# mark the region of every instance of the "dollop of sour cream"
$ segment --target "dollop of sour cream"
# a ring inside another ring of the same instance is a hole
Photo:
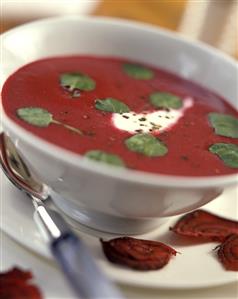
[[[178,121],[184,114],[187,109],[193,106],[193,98],[188,97],[183,100],[183,104],[182,108],[178,109],[174,109],[158,110],[151,112],[136,113],[132,111],[130,112],[120,114],[116,113],[113,113],[112,118],[112,122],[115,127],[122,130],[132,133],[142,133],[161,132],[169,128],[177,123]]]

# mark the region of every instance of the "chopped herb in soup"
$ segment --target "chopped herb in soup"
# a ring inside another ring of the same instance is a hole
[[[238,112],[231,105],[218,95],[196,84],[178,76],[152,66],[116,58],[80,56],[48,58],[31,63],[23,67],[10,76],[4,85],[2,92],[2,102],[5,113],[18,124],[32,133],[45,140],[97,162],[120,167],[155,173],[186,176],[206,176],[238,173]]]

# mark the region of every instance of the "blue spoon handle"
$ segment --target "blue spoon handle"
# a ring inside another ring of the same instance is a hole
[[[51,251],[64,273],[69,283],[73,288],[78,297],[82,299],[122,299],[124,298],[116,287],[102,272],[97,265],[88,248],[84,244],[72,231],[59,213],[44,206],[44,204],[32,196],[36,210],[35,211],[35,220],[40,230],[50,245]]]
[[[68,233],[62,236],[51,244],[51,250],[56,259],[60,265],[62,269],[68,280],[73,287],[77,294],[86,299],[117,299],[122,298],[119,292],[106,277],[102,273],[95,263],[87,248],[84,245],[72,232],[68,232]]]

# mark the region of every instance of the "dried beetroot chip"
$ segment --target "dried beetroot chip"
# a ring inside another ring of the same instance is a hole
[[[221,262],[225,268],[225,269],[234,271],[238,271],[238,235],[233,234],[228,237],[227,238],[219,247],[218,245],[219,250],[218,251],[218,257]]]
[[[127,266],[134,269],[141,270],[152,270],[159,269],[165,266],[169,261],[172,255],[176,255],[177,252],[172,248],[160,242],[154,241],[145,240],[137,239],[129,237],[123,237],[121,238],[116,238],[109,241],[105,241],[101,240],[104,252],[109,261]]]
[[[18,284],[11,283],[11,284],[6,283],[3,288],[3,286],[0,286],[0,298],[3,299],[42,299],[41,295],[39,291],[36,286],[32,285]]]
[[[11,270],[6,272],[0,273],[0,284],[2,281],[9,280],[17,280],[26,281],[32,278],[32,275],[30,271],[23,271],[16,267],[15,267]]]
[[[169,229],[180,235],[198,238],[205,240],[214,241],[218,241],[222,242],[231,234],[238,234],[238,222],[226,219],[215,215],[210,213],[203,210],[196,210],[181,217],[175,225],[175,226]]]
[[[23,271],[17,268],[14,268],[8,272],[0,273],[0,298],[3,299],[42,299],[41,293],[37,287],[29,283],[29,281],[32,277],[32,276],[31,272],[27,271]]]

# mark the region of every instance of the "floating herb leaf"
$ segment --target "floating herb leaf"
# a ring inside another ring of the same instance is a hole
[[[106,98],[102,100],[98,99],[96,100],[95,105],[96,109],[105,111],[109,112],[118,113],[125,113],[130,111],[130,109],[127,105],[120,101],[116,99],[112,98]]]
[[[163,142],[156,138],[152,135],[148,134],[145,134],[141,133],[143,134],[138,134],[126,139],[125,143],[128,149],[132,151],[140,153],[146,156],[152,157],[159,156],[164,156],[168,151],[167,147],[166,146]]]
[[[67,73],[61,74],[60,78],[60,82],[61,86],[65,88],[71,93],[73,97],[77,97],[81,94],[77,91],[79,90],[84,91],[90,91],[94,89],[95,89],[96,84],[94,80],[87,75],[82,73],[76,72],[78,73]]]
[[[17,110],[17,116],[26,122],[33,125],[41,127],[47,127],[53,120],[52,114],[50,113],[45,109],[40,108],[36,107],[24,107],[26,108],[21,108]]]
[[[70,130],[81,135],[82,135],[82,133],[79,129],[69,126],[71,125],[64,124],[58,121],[53,119],[53,115],[47,110],[39,107],[25,107],[23,108],[19,108],[16,113],[19,118],[32,125],[40,127],[47,127],[52,123],[59,125],[61,125]]]
[[[129,63],[125,63],[123,66],[123,68],[127,75],[136,79],[144,80],[148,80],[153,78],[154,76],[154,72],[150,69],[146,67],[137,64]]]
[[[163,92],[155,92],[151,94],[150,95],[150,100],[151,104],[158,108],[167,108],[178,109],[182,107],[182,99],[177,96],[169,93]]]
[[[215,129],[215,133],[222,136],[234,138],[238,138],[238,119],[230,115],[212,112],[208,114],[209,121],[214,129]]]
[[[112,165],[123,167],[125,166],[125,164],[122,159],[118,156],[114,154],[112,154],[99,150],[90,150],[92,151],[88,151],[85,155],[86,157],[95,161],[97,161],[105,163]]]
[[[226,143],[217,143],[210,146],[209,151],[217,155],[225,164],[226,165],[232,168],[238,168],[238,146],[234,144]]]

